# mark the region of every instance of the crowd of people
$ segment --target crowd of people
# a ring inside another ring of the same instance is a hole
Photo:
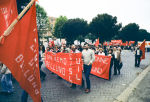
[[[120,75],[120,71],[123,65],[123,63],[121,59],[121,53],[123,48],[122,48],[119,46],[101,46],[101,45],[96,47],[96,46],[88,44],[89,43],[85,43],[84,46],[80,46],[72,44],[73,45],[68,45],[64,44],[61,46],[51,46],[51,47],[49,46],[45,48],[43,45],[40,45],[40,56],[43,57],[44,57],[44,53],[46,52],[50,52],[59,53],[59,52],[66,53],[82,53],[82,58],[84,63],[83,66],[83,70],[85,77],[86,86],[85,91],[86,93],[90,92],[91,85],[90,84],[90,80],[89,76],[91,71],[92,65],[93,61],[94,63],[95,58],[95,54],[105,56],[111,56],[110,70],[109,73],[109,80],[111,80],[112,74],[112,72],[114,72],[113,75]],[[72,83],[70,86],[72,88],[76,88],[76,85]],[[82,82],[82,86],[80,87],[84,88],[85,84],[83,80]],[[58,79],[61,79],[61,77],[57,76]],[[115,69],[114,70],[114,71],[111,70]],[[53,71],[52,74],[54,74]]]
[[[85,90],[85,93],[89,93],[91,88],[90,79],[91,78],[89,78],[93,62],[95,61],[95,54],[103,56],[111,56],[110,70],[109,73],[109,79],[110,81],[112,76],[112,72],[113,72],[113,75],[120,75],[121,72],[120,72],[123,65],[123,63],[121,59],[121,53],[124,48],[123,48],[119,46],[96,46],[85,43],[84,46],[70,45],[62,44],[62,46],[47,46],[45,49],[44,45],[40,45],[39,48],[39,60],[40,76],[41,80],[45,80],[46,74],[46,73],[42,71],[41,67],[44,61],[43,59],[44,57],[44,53],[49,52],[60,53],[58,52],[67,53],[82,53],[83,67],[83,71],[85,78],[84,80],[82,77],[82,84],[81,88],[84,88]],[[12,76],[10,70],[7,68],[8,67],[1,62],[0,63],[0,73],[2,74],[1,83],[2,89],[1,93],[10,94],[12,94],[14,91],[12,81]],[[135,67],[139,67],[140,65],[140,59],[142,55],[142,51],[140,50],[138,46],[134,46],[136,47],[130,47],[131,51],[135,50]],[[22,102],[28,102],[23,100],[27,100],[28,94],[24,91],[23,90],[22,97]],[[76,88],[76,85],[72,83],[71,82],[70,88]],[[59,79],[63,79],[61,77],[57,75],[58,80]],[[85,84],[86,84],[86,88],[85,88]],[[50,72],[53,74],[55,73]],[[111,70],[115,70],[113,71]]]

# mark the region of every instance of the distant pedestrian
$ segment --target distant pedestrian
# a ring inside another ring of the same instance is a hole
[[[135,52],[135,67],[139,67],[140,65],[141,58],[142,56],[142,52],[139,48],[138,46],[137,49]]]
[[[114,48],[114,52],[113,50],[114,54],[114,75],[120,74],[120,71],[119,64],[121,61],[121,53],[115,46]]]
[[[112,68],[114,64],[114,56],[113,51],[114,50],[110,49],[108,51],[108,56],[111,56],[111,60],[109,73],[109,80],[111,80]]]

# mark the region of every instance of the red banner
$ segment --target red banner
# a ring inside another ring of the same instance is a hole
[[[3,45],[0,45],[0,61],[1,61],[9,68],[12,73],[12,74],[19,83],[22,88],[31,96],[34,102],[41,102],[40,88],[41,88],[40,78],[39,69],[39,60],[38,39],[37,29],[36,22],[36,10],[35,3],[30,9],[24,16],[16,25],[12,31],[11,34],[6,37]],[[11,1],[15,1],[13,0],[8,0]]]
[[[47,68],[51,71],[55,73],[64,79],[72,83],[76,84],[81,85],[82,79],[82,69],[83,65],[82,64],[81,53],[57,53],[47,52],[45,55],[45,64]]]
[[[136,42],[134,41],[129,41],[129,46],[130,46]]]
[[[111,43],[114,45],[122,45],[122,40],[111,40]]]
[[[92,74],[105,79],[109,79],[109,74],[110,66],[111,56],[105,56],[95,55],[95,61],[92,66],[91,74]]]
[[[82,75],[82,71],[83,67],[81,59],[81,53],[69,53],[71,54],[67,53],[57,53],[47,52],[45,55],[45,63],[47,68],[51,71],[55,73],[64,79],[72,83],[76,84],[81,85]],[[95,61],[92,66],[91,74],[92,74],[105,79],[109,79],[109,73],[111,57],[109,56],[105,56],[95,55],[96,58]]]
[[[145,59],[145,39],[140,46],[140,50],[142,51],[142,58],[140,59]]]

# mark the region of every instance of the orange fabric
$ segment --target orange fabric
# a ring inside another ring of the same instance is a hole
[[[92,65],[92,67],[91,74],[92,74],[105,79],[109,79],[109,74],[110,66],[111,56],[107,56],[95,55],[95,61]]]
[[[17,16],[18,15],[17,11],[16,0],[0,0],[0,35],[1,37],[4,33],[4,32],[9,26]],[[0,42],[0,44],[3,44],[4,42],[4,37]]]
[[[0,61],[1,61],[9,68],[12,73],[12,74],[19,83],[22,88],[32,97],[33,101],[34,102],[41,102],[40,88],[41,88],[40,78],[39,67],[39,58],[38,39],[36,21],[36,10],[35,3],[30,9],[24,16],[16,25],[9,36],[5,37],[5,42],[4,44],[0,46]]]
[[[99,38],[98,38],[95,43],[95,46],[98,47],[99,43]]]
[[[51,71],[58,75],[64,79],[72,83],[79,85],[81,85],[82,81],[82,69],[83,65],[82,67],[81,53],[57,53],[47,52],[45,55],[45,62],[46,68],[47,68]]]
[[[50,48],[55,46],[54,41],[49,41],[49,44]]]
[[[114,45],[122,45],[122,40],[111,40],[111,43]]]
[[[51,71],[55,73],[64,79],[72,83],[76,84],[81,85],[83,65],[83,63],[81,59],[81,53],[59,53],[47,52],[45,55],[45,63],[47,68]],[[110,66],[111,56],[105,56],[95,55],[96,58],[95,61],[92,66],[91,74],[92,74],[105,79],[109,79],[109,74]]]
[[[140,49],[142,52],[142,58],[140,59],[145,59],[145,40],[144,40],[141,45],[140,48]]]

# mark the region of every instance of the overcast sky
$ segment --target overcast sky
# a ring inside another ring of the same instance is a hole
[[[67,16],[67,18],[82,18],[90,22],[94,16],[95,17],[98,14],[107,13],[113,16],[117,16],[119,24],[121,21],[123,25],[123,26],[129,24],[127,23],[132,23],[134,22],[138,24],[139,24],[140,28],[142,28],[148,30],[150,33],[150,0],[39,0],[39,4],[45,9],[49,17],[50,16],[55,17],[59,17],[60,15]]]

